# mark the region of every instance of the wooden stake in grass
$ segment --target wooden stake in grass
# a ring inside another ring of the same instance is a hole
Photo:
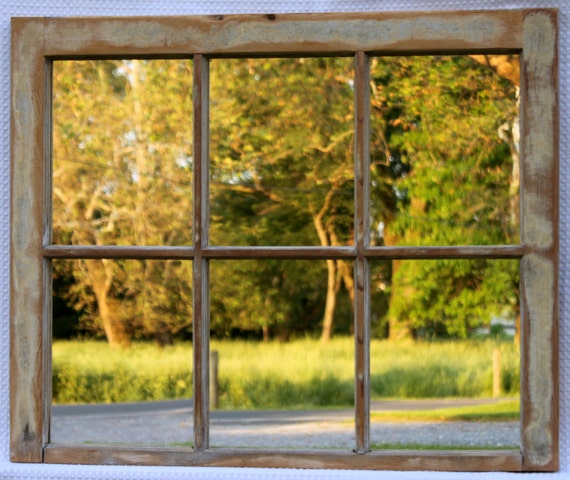
[[[218,362],[219,356],[218,351],[212,350],[210,353],[210,404],[211,408],[215,409],[219,408],[218,389]]]
[[[501,394],[501,353],[499,348],[495,348],[493,351],[493,397],[499,397]]]

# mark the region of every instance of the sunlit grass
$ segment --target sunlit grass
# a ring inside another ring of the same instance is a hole
[[[53,374],[52,378],[54,403],[104,403],[133,402],[182,398],[190,398],[192,394],[192,351],[191,344],[181,344],[166,348],[160,348],[150,343],[135,343],[128,349],[112,349],[106,342],[94,341],[54,341],[52,349]]]
[[[220,400],[221,406],[227,408],[244,408],[248,409],[269,408],[341,407],[353,405],[354,375],[352,338],[336,338],[325,344],[313,339],[307,339],[286,343],[273,342],[265,343],[239,342],[212,342],[212,349],[218,350],[220,359],[219,374]]]
[[[306,339],[289,342],[211,341],[211,349],[219,352],[219,395],[221,408],[249,409],[300,408],[338,408],[352,406],[354,394],[354,345],[353,338],[334,338],[326,345],[315,339]],[[170,347],[160,348],[151,343],[136,343],[128,350],[111,349],[105,342],[89,341],[56,341],[53,345],[53,395],[55,403],[100,403],[145,401],[192,397],[192,344],[182,343]],[[498,346],[502,353],[502,373],[503,395],[516,396],[519,391],[519,349],[510,343],[483,341],[398,342],[373,340],[371,346],[371,399],[401,398],[488,397],[492,395],[492,351]]]
[[[418,342],[408,341],[397,342],[375,340],[371,341],[371,394],[373,399],[385,397],[398,398],[489,397],[493,395],[492,385],[493,373],[492,359],[494,348],[500,348],[502,363],[501,374],[502,394],[507,395],[517,395],[520,389],[520,377],[519,370],[520,360],[519,349],[512,342],[476,341],[422,341]]]

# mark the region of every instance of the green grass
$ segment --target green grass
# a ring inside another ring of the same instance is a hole
[[[413,410],[399,411],[371,412],[371,421],[375,422],[398,421],[476,421],[514,421],[519,419],[520,411],[520,400],[506,400],[495,403],[470,406],[453,407],[430,410]]]
[[[350,406],[353,402],[353,360],[352,339],[338,338],[325,345],[318,341],[309,339],[286,343],[212,342],[211,348],[219,351],[219,376],[220,402],[222,407],[239,409],[314,408]]]
[[[298,340],[287,343],[270,342],[265,344],[245,341],[211,341],[211,349],[219,351],[219,389],[220,407],[226,409],[331,408],[348,407],[353,404],[354,387],[353,338],[336,338],[327,344],[311,339]],[[161,349],[150,343],[135,343],[129,350],[112,350],[103,341],[56,341],[53,345],[53,395],[55,403],[101,403],[145,401],[192,397],[192,346],[188,342]],[[396,342],[374,340],[371,344],[371,399],[402,398],[487,397],[492,396],[492,352],[497,343],[490,341]],[[514,396],[519,392],[519,350],[510,343],[501,343],[503,366],[502,373],[503,395]]]
[[[106,342],[88,341],[57,341],[53,343],[52,354],[53,373],[52,378],[54,404],[87,403],[111,403],[148,401],[181,398],[190,398],[192,394],[192,349],[187,344],[161,349],[150,343],[136,343],[128,350],[111,349]]]
[[[502,361],[502,393],[506,395],[517,395],[520,390],[519,368],[520,360],[518,349],[511,342],[498,344],[492,341],[460,341],[406,342],[371,341],[371,382],[372,398],[428,398],[492,396],[492,357],[494,348],[500,346]]]

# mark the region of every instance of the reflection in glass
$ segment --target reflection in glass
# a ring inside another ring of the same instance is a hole
[[[371,107],[371,235],[377,245],[491,245],[514,244],[519,243],[519,144],[518,77],[504,78],[486,63],[477,61],[470,56],[373,57],[371,70],[372,82]],[[518,56],[504,56],[512,70],[518,69]]]
[[[354,341],[351,336],[352,310],[349,296],[342,289],[338,293],[334,315],[336,336],[326,342],[320,340],[327,294],[325,261],[257,261],[241,260],[237,261],[212,261],[210,274],[211,292],[211,350],[218,352],[218,403],[210,414],[211,428],[210,445],[216,447],[291,448],[338,448],[349,450],[354,449],[354,380]],[[347,265],[352,275],[352,266]]]
[[[371,283],[371,312],[373,339],[371,343],[371,441],[374,449],[397,448],[519,448],[520,356],[518,338],[519,319],[518,260],[398,260],[400,261],[373,261]]]
[[[53,261],[52,421],[51,426],[51,441],[57,443],[98,443],[113,444],[128,443],[163,445],[177,443],[190,445],[192,438],[192,315],[191,262],[142,260],[77,260],[79,261]]]
[[[192,167],[192,62],[188,60],[109,60],[85,61],[55,61],[53,68],[53,165],[52,169],[53,243],[60,244],[101,245],[182,245],[191,243]]]
[[[290,58],[286,59],[221,59],[211,61],[210,126],[210,243],[216,245],[314,245],[327,246],[336,243],[345,244],[352,241],[354,201],[353,121],[353,73],[352,60],[348,58]]]

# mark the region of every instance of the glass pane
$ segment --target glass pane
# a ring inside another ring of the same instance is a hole
[[[517,244],[519,240],[519,135],[518,78],[506,79],[484,61],[495,63],[492,54],[481,63],[470,56],[384,57],[372,59],[371,132],[371,236],[377,245],[488,245]],[[519,68],[519,57],[503,55],[499,58],[513,71]]]
[[[347,58],[291,58],[287,59],[221,59],[211,61],[210,142],[210,243],[214,245],[309,245],[326,246],[337,243],[344,244],[352,242],[354,201],[353,121],[353,75],[352,60]]]
[[[460,449],[479,448],[502,449],[519,448],[520,381],[518,260],[400,260],[396,261],[374,261],[371,271],[372,338],[371,345],[371,440],[373,449]]]
[[[352,335],[352,304],[344,285],[345,274],[352,278],[352,264],[332,262],[327,266],[326,261],[212,261],[210,274],[211,292],[211,350],[218,354],[217,386],[217,401],[212,401],[210,445],[216,447],[289,448],[338,448],[348,450],[354,449],[354,341]],[[330,273],[338,283],[327,291],[327,277]],[[331,332],[325,327],[328,323],[325,311],[331,312]]]
[[[191,262],[170,261],[106,260],[53,261],[53,315],[52,374],[53,396],[51,439],[52,443],[97,443],[112,444],[191,445],[193,437],[192,422],[192,319]]]
[[[191,245],[192,204],[192,62],[188,60],[95,60],[89,61],[55,61],[53,69],[53,220],[52,224],[53,242],[58,244],[103,245]]]

